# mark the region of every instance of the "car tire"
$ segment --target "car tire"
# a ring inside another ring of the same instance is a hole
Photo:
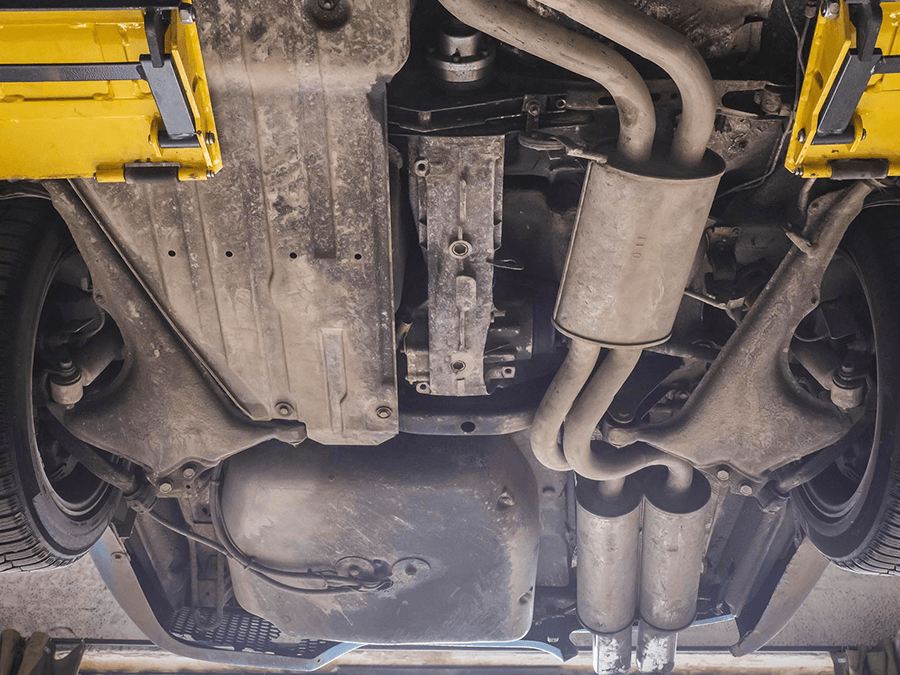
[[[74,562],[94,545],[108,525],[120,501],[120,493],[90,474],[75,461],[67,461],[65,477],[60,479],[75,494],[84,496],[73,509],[58,484],[55,488],[46,471],[42,453],[48,441],[46,426],[40,425],[39,416],[49,412],[37,408],[33,397],[35,349],[42,309],[62,260],[78,254],[66,228],[48,199],[22,198],[0,201],[0,571],[54,568]],[[60,445],[53,445],[54,452],[60,453]]]
[[[813,543],[831,561],[842,568],[861,573],[900,574],[900,435],[897,430],[900,418],[900,311],[897,299],[900,295],[900,214],[895,207],[882,206],[867,209],[850,228],[842,243],[840,252],[852,261],[866,298],[875,353],[875,381],[868,407],[874,402],[874,424],[865,437],[865,470],[857,458],[857,470],[850,470],[848,460],[832,465],[821,474],[792,492],[802,526]],[[848,472],[857,483],[842,484]],[[822,497],[830,492],[834,495],[842,495],[831,500]]]

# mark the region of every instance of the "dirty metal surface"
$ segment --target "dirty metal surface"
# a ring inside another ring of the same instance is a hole
[[[608,440],[616,446],[642,441],[683,458],[700,467],[730,465],[748,477],[762,477],[769,471],[821,449],[841,439],[851,428],[854,420],[829,401],[822,401],[803,390],[789,370],[788,347],[799,322],[818,305],[822,277],[849,224],[860,213],[871,186],[860,183],[819,198],[810,205],[806,231],[794,235],[795,243],[684,407],[671,421],[662,424],[610,430]]]
[[[302,424],[253,424],[228,397],[192,351],[176,335],[160,310],[150,300],[136,277],[117,253],[76,191],[67,182],[49,182],[47,186],[55,207],[64,218],[91,271],[95,301],[113,317],[126,342],[125,364],[119,377],[101,397],[84,401],[69,411],[52,403],[53,412],[75,436],[98,447],[125,457],[149,470],[151,476],[167,475],[188,462],[210,467],[228,455],[272,438],[294,443],[303,441],[306,435]]]
[[[385,133],[385,82],[402,66],[408,53],[408,1],[357,0],[350,13],[322,11],[315,2],[210,0],[198,8],[198,20],[225,168],[209,182],[109,185],[86,180],[76,183],[106,232],[168,318],[250,418],[304,421],[310,437],[323,443],[377,444],[397,434],[393,269],[388,181],[388,149]]]
[[[384,644],[442,642],[483,642],[519,639],[531,628],[540,528],[537,486],[527,463],[509,437],[435,437],[399,435],[373,453],[354,448],[305,444],[303,455],[279,443],[238,455],[227,463],[222,490],[222,517],[237,548],[266,566],[281,569],[330,570],[373,585],[373,590],[325,594],[289,593],[229,560],[236,601],[245,609],[274,623],[285,635],[304,638]]]
[[[411,140],[409,153],[411,201],[428,270],[428,348],[426,353],[409,349],[410,378],[420,392],[444,396],[477,396],[489,393],[485,365],[485,347],[493,317],[494,254],[501,242],[504,136],[416,137]]]

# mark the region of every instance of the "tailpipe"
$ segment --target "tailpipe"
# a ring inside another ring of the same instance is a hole
[[[709,481],[696,470],[690,487],[679,494],[668,488],[665,472],[659,472],[649,479],[645,489],[640,586],[640,617],[636,659],[638,668],[642,673],[653,674],[670,673],[674,667],[678,632],[690,626],[694,621],[706,542],[707,507],[711,493]]]
[[[593,634],[593,666],[597,675],[618,675],[630,670],[632,649],[632,625],[634,621],[637,602],[642,494],[634,478],[628,478],[616,496],[610,497],[601,493],[600,484],[592,480],[579,479],[576,487],[578,564],[577,569],[577,609],[579,620]]]

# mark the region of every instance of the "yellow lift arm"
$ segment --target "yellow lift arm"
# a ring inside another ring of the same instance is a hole
[[[215,174],[223,166],[192,4],[168,0],[141,0],[130,6],[127,0],[90,0],[90,10],[76,7],[87,0],[5,0],[0,7],[0,180],[94,177],[99,181],[166,180],[203,180]]]
[[[818,18],[786,160],[786,167],[797,175],[805,177],[860,178],[900,175],[900,41],[897,36],[900,23],[900,2],[880,2],[876,0],[825,0]]]

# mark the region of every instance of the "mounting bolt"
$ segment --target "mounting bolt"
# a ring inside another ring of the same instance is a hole
[[[293,408],[291,404],[286,402],[278,402],[275,407],[276,411],[279,415],[283,417],[287,417],[293,414]]]
[[[541,109],[541,102],[535,99],[530,99],[525,105],[525,112],[532,117],[536,117],[540,115]]]
[[[187,479],[191,479],[195,477],[197,472],[193,465],[186,465],[182,470],[182,476]]]
[[[834,19],[839,16],[840,8],[840,3],[833,0],[824,0],[821,6],[821,16],[825,19]]]
[[[731,476],[729,469],[725,467],[721,467],[716,471],[716,476],[718,480],[724,482],[729,480]]]
[[[188,3],[181,3],[178,10],[180,22],[183,24],[193,24],[196,20],[196,12],[192,4]]]
[[[804,173],[804,171],[802,167],[796,167],[792,174],[798,177],[802,177]]]
[[[751,496],[753,493],[753,487],[751,483],[744,481],[739,486],[739,491],[741,495],[746,496]]]
[[[807,133],[805,128],[801,128],[798,132],[797,137],[798,142],[802,144],[806,142],[807,137]]]
[[[499,497],[498,502],[498,507],[501,509],[507,509],[513,507],[515,504],[514,499],[508,494],[504,493]]]
[[[393,413],[392,409],[387,406],[381,406],[376,409],[376,416],[381,419],[387,419],[391,417]]]
[[[216,141],[215,134],[211,132],[207,132],[205,135],[205,141],[206,145],[210,146],[214,145]]]
[[[170,493],[173,489],[173,485],[171,481],[167,480],[162,480],[159,484],[158,488],[160,493],[166,494]]]
[[[339,1],[340,0],[318,0],[318,7],[324,11],[333,11],[336,7]]]

